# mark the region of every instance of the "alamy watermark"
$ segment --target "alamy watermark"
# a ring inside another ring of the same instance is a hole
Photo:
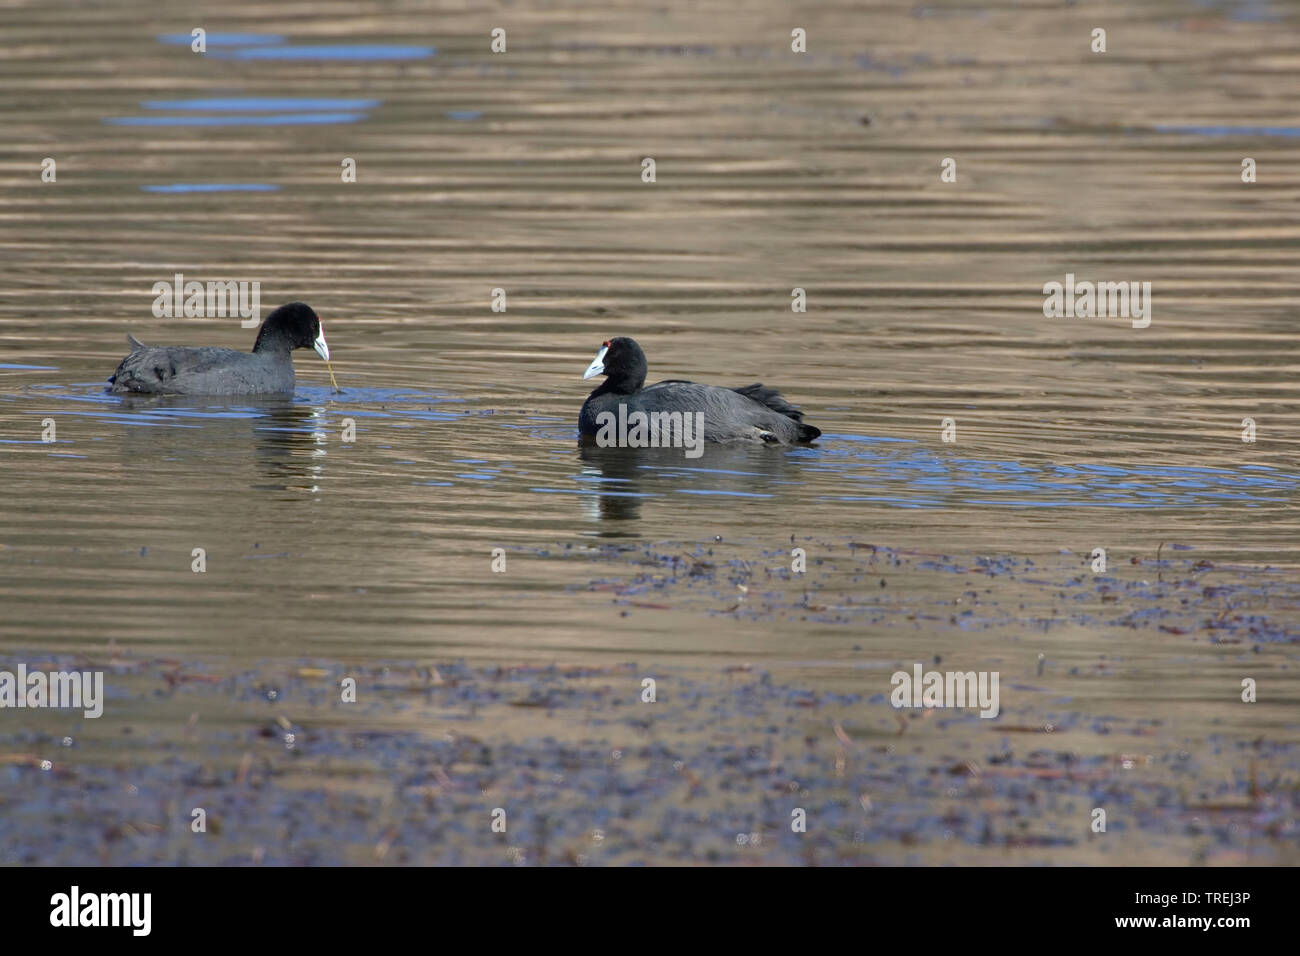
[[[176,273],[173,282],[161,281],[155,283],[151,291],[156,297],[152,306],[152,313],[156,318],[197,317],[217,318],[239,316],[242,328],[253,328],[260,323],[260,281],[230,280],[210,280],[206,284],[193,280],[186,282],[182,273]]]
[[[1075,281],[1074,273],[1066,273],[1064,284],[1050,280],[1042,286],[1044,296],[1043,313],[1046,318],[1118,317],[1131,319],[1132,328],[1147,328],[1152,322],[1151,282],[1107,282]]]
[[[151,929],[152,893],[83,893],[78,885],[72,885],[69,893],[56,893],[51,898],[50,925],[54,927],[130,927],[135,937],[149,936]]]
[[[620,402],[617,414],[612,411],[602,411],[595,416],[598,429],[596,440],[599,447],[664,448],[684,448],[686,458],[698,458],[703,454],[704,434],[704,412],[656,412],[628,411],[626,404]]]
[[[981,718],[995,718],[1000,711],[999,692],[1000,672],[923,672],[923,664],[916,663],[911,674],[905,671],[897,671],[890,677],[894,688],[890,697],[893,708],[962,708],[979,706]]]
[[[33,671],[29,673],[25,664],[19,664],[16,671],[0,670],[0,708],[63,708],[82,709],[85,717],[92,719],[99,718],[103,712],[103,671]]]

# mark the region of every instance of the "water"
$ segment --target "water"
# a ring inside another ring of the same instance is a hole
[[[1094,14],[1078,8],[881,4],[866,12],[757,3],[744,16],[677,0],[664,6],[592,5],[507,16],[508,54],[491,55],[486,23],[367,3],[284,17],[253,4],[225,5],[205,56],[160,31],[146,4],[78,9],[76,32],[56,7],[10,9],[0,59],[0,117],[12,147],[0,171],[0,359],[0,660],[179,661],[223,675],[286,673],[308,661],[326,668],[622,666],[653,670],[709,685],[742,665],[809,693],[859,695],[839,719],[892,724],[887,673],[920,660],[1003,671],[1005,708],[1032,722],[1083,714],[1063,748],[1114,756],[1092,721],[1161,722],[1142,746],[1162,759],[1196,754],[1195,789],[1294,778],[1300,417],[1294,278],[1300,252],[1289,170],[1299,23],[1288,5],[1154,3],[1107,14],[1111,52],[1089,53]],[[126,400],[101,392],[132,333],[144,341],[252,347],[237,319],[154,319],[151,286],[182,271],[187,279],[259,279],[264,307],[303,298],[323,316],[342,394],[310,352],[299,352],[293,400]],[[712,448],[702,459],[581,449],[575,439],[583,370],[603,339],[633,334],[648,352],[650,377],[777,385],[825,434],[814,449]],[[142,732],[131,758],[143,771],[194,708],[142,679],[101,722],[9,711],[10,749],[35,753],[73,730],[91,764],[127,721]],[[1179,818],[1146,825],[1129,861],[1297,862],[1264,828],[1216,845]],[[1151,327],[1116,318],[1044,319],[1042,285],[1070,274],[1093,281],[1151,281]],[[987,861],[978,837],[893,853],[899,827],[882,828],[879,861]],[[920,761],[997,742],[978,720],[945,730],[918,724]],[[186,753],[235,769],[246,744],[207,740]],[[1094,850],[1074,845],[1010,860],[1089,861]],[[884,598],[862,545],[892,550]],[[520,747],[535,727],[503,717],[489,727]],[[428,714],[384,718],[412,733],[438,732]],[[262,720],[218,694],[225,726]],[[826,737],[831,720],[799,710],[800,731]],[[1239,702],[1242,676],[1269,687],[1255,706]],[[1236,748],[1263,735],[1277,751],[1247,759]],[[789,577],[792,546],[806,548],[811,573]],[[912,791],[899,804],[926,819],[935,804]],[[810,53],[788,52],[794,25],[808,29]],[[1244,616],[1225,642],[1206,622]],[[588,740],[581,723],[550,728],[559,739]],[[1097,547],[1108,552],[1104,582],[1088,566]],[[1241,183],[1242,157],[1257,161],[1259,182]],[[57,160],[57,183],[39,181],[45,156]],[[790,311],[793,288],[807,290],[807,313]],[[943,158],[957,160],[957,182],[940,182]],[[656,158],[656,183],[640,181],[645,156]],[[357,182],[340,180],[343,159],[356,159]]]

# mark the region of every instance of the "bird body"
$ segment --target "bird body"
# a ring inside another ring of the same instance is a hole
[[[579,432],[585,436],[599,436],[602,422],[613,420],[639,412],[649,416],[676,413],[702,415],[705,442],[749,441],[773,444],[794,444],[811,442],[821,434],[819,429],[803,423],[803,413],[783,398],[777,390],[758,383],[733,389],[679,380],[667,380],[643,388],[648,365],[641,347],[631,338],[619,337],[605,342],[583,378],[606,374],[606,381],[589,395],[579,415]]]
[[[328,362],[329,352],[319,318],[305,303],[291,303],[274,310],[262,325],[251,354],[232,349],[209,347],[147,346],[128,334],[131,351],[121,362],[110,380],[109,392],[147,394],[238,395],[292,393],[296,383],[291,351],[310,346]]]

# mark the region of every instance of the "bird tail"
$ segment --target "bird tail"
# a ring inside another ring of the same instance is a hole
[[[733,388],[732,390],[763,405],[772,410],[791,419],[799,425],[799,442],[811,442],[822,434],[820,429],[803,423],[803,412],[787,401],[776,389],[764,386],[759,382],[747,386]]]

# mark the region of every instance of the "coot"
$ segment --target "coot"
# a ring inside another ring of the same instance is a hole
[[[645,354],[636,341],[626,336],[605,341],[582,378],[604,374],[607,380],[590,394],[582,408],[579,423],[580,433],[585,436],[597,435],[603,422],[618,421],[621,405],[625,406],[624,417],[640,412],[650,415],[661,412],[703,413],[704,440],[718,442],[747,440],[783,444],[807,443],[815,440],[822,433],[818,428],[802,423],[803,413],[784,399],[777,390],[757,383],[743,387],[731,388],[699,384],[680,380],[668,380],[643,388],[648,368]],[[602,411],[611,413],[615,419],[597,420]]]
[[[131,351],[122,361],[111,378],[109,391],[115,393],[229,395],[290,393],[294,390],[295,376],[291,354],[294,349],[311,347],[328,363],[330,355],[319,317],[306,303],[294,302],[276,308],[261,325],[251,353],[212,347],[146,346],[128,334]]]

